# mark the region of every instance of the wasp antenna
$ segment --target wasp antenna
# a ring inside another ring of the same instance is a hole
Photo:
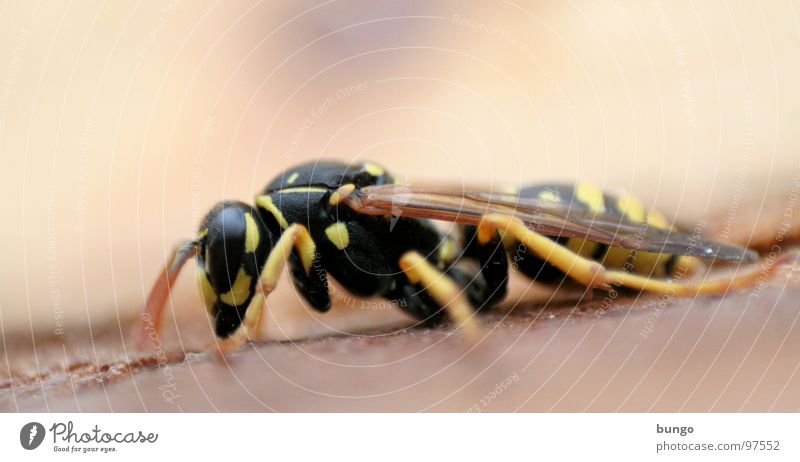
[[[196,241],[186,241],[177,245],[172,255],[159,276],[150,292],[141,315],[141,321],[137,341],[138,349],[144,349],[147,340],[151,333],[159,334],[163,309],[172,287],[185,263],[198,254],[201,245]]]

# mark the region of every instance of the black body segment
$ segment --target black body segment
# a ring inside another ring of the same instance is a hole
[[[390,184],[394,182],[393,177],[382,167],[374,163],[368,162],[349,164],[333,161],[316,161],[299,165],[285,171],[267,185],[263,194],[267,194],[275,191],[298,187],[321,187],[329,189],[335,189],[345,184],[352,183],[360,188],[369,185],[375,185]]]
[[[242,322],[243,316],[254,296],[259,275],[272,245],[269,235],[256,210],[243,203],[226,201],[219,204],[212,209],[201,223],[197,242],[200,247],[197,257],[198,269],[198,282],[204,302],[215,323],[215,332],[219,337],[226,338],[236,331]]]
[[[507,293],[507,286],[509,274],[509,264],[506,250],[503,245],[502,237],[496,234],[485,244],[480,244],[477,239],[475,226],[464,227],[464,238],[466,245],[463,253],[465,257],[471,257],[477,260],[479,267],[478,275],[473,275],[457,267],[453,267],[450,272],[455,279],[461,281],[462,286],[468,287],[470,300],[475,307],[482,309],[493,305],[503,300]],[[476,280],[476,276],[481,279]]]
[[[402,255],[411,251],[417,251],[435,266],[447,270],[449,263],[443,260],[441,246],[446,244],[445,238],[430,221],[400,217],[366,215],[355,212],[345,204],[331,202],[331,196],[342,186],[351,184],[358,188],[373,185],[394,184],[394,178],[381,166],[368,162],[351,164],[326,161],[303,164],[288,170],[269,183],[261,195],[256,197],[256,206],[273,240],[277,240],[287,227],[296,223],[306,227],[316,245],[320,267],[316,269],[314,281],[304,277],[298,261],[289,261],[295,287],[314,306],[318,307],[323,299],[328,302],[326,273],[333,277],[347,290],[358,297],[381,296],[392,301],[420,320],[434,321],[442,318],[442,310],[423,288],[410,283],[400,268],[398,262]]]

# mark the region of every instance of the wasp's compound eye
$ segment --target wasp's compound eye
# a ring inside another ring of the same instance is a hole
[[[207,224],[207,234],[205,238],[204,258],[205,268],[210,282],[216,292],[220,294],[228,292],[235,282],[244,259],[247,229],[245,214],[241,207],[233,205],[223,208],[211,217]]]

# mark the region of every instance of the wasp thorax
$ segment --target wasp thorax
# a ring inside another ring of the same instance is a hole
[[[215,321],[215,330],[219,336],[226,337],[233,333],[241,324],[244,313],[252,299],[260,271],[268,251],[270,239],[258,217],[250,206],[237,202],[222,202],[213,208],[202,222],[198,238],[201,248],[198,258],[199,269],[198,280],[205,305]]]

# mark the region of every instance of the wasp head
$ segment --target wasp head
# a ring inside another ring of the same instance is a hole
[[[226,201],[218,204],[207,214],[200,227],[197,242],[200,246],[197,257],[199,267],[198,281],[203,299],[209,313],[213,319],[215,332],[218,337],[226,338],[232,335],[241,325],[248,307],[255,293],[259,275],[271,246],[270,236],[254,209],[243,203]]]

